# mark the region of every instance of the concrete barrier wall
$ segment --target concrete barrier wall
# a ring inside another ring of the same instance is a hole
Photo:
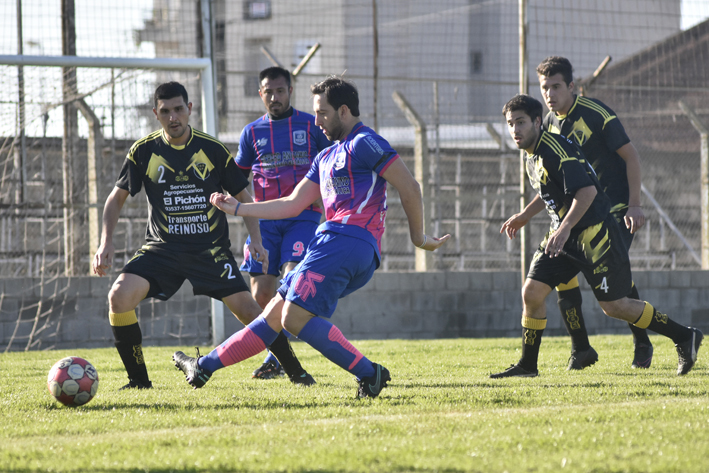
[[[491,337],[518,337],[521,332],[521,280],[517,273],[499,272],[477,273],[383,273],[377,273],[365,287],[340,301],[332,320],[349,339]],[[104,277],[57,278],[44,284],[38,279],[0,279],[0,350],[13,350],[113,346],[113,337],[107,318],[107,294],[113,281]],[[170,301],[143,301],[137,310],[143,333],[144,345],[211,345],[210,299],[203,296],[195,297],[187,282]],[[709,331],[709,271],[638,272],[633,273],[641,297],[679,322]],[[629,333],[625,323],[604,316],[586,283],[582,280],[583,308],[589,333]],[[554,296],[547,298],[548,324],[545,334],[560,335],[565,333]],[[230,315],[225,317],[227,336],[243,326]]]

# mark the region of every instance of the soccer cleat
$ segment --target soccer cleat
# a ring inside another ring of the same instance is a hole
[[[129,377],[129,383],[118,389],[120,390],[135,389],[152,389],[152,384],[149,380],[146,384],[140,381],[131,379]]]
[[[701,331],[695,328],[691,328],[692,332],[692,337],[685,342],[681,343],[675,345],[678,355],[678,364],[677,375],[683,375],[688,373],[693,367],[697,358],[697,353],[703,339],[703,335]]]
[[[298,385],[309,386],[316,384],[316,382],[313,377],[304,370],[302,374],[298,375],[289,376],[289,380],[294,384]]]
[[[634,352],[634,358],[631,367],[635,369],[640,368],[646,369],[650,368],[652,360],[654,350],[652,345],[644,344],[636,344]]]
[[[568,362],[567,370],[581,370],[594,364],[598,361],[598,355],[594,348],[589,346],[588,350],[578,351],[572,352]]]
[[[282,366],[278,365],[272,361],[265,362],[258,368],[252,373],[252,378],[264,379],[265,380],[274,378],[280,376],[284,376],[285,372]]]
[[[489,375],[489,377],[495,379],[511,377],[534,377],[538,376],[538,370],[529,371],[522,367],[518,364],[515,365],[511,365],[509,368],[502,372]]]
[[[176,367],[183,371],[186,377],[187,382],[195,388],[193,389],[201,388],[208,382],[211,377],[212,373],[204,368],[199,367],[198,360],[200,357],[198,347],[197,350],[197,358],[190,357],[180,351],[175,352],[172,357]]]
[[[368,397],[375,398],[380,394],[382,389],[386,387],[391,379],[389,371],[384,367],[376,363],[372,363],[375,372],[373,376],[359,379],[358,397],[363,398]]]

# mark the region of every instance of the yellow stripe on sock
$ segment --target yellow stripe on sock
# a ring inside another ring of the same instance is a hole
[[[649,303],[645,301],[645,306],[642,313],[640,317],[633,325],[639,328],[646,329],[650,325],[654,311],[654,307]]]
[[[538,319],[522,316],[522,327],[527,329],[538,330],[542,330],[546,328],[547,322],[546,318],[542,319]]]
[[[109,320],[111,326],[126,326],[131,325],[138,322],[135,310],[130,310],[132,311],[121,313],[109,313]]]
[[[574,277],[574,278],[565,284],[559,284],[556,288],[558,292],[574,289],[578,287],[579,287],[579,281],[577,276]]]

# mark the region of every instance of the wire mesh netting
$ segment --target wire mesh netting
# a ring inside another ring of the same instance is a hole
[[[548,55],[569,57],[585,95],[601,99],[616,112],[641,155],[643,171],[643,203],[648,222],[637,236],[630,255],[635,269],[693,269],[701,266],[700,136],[679,101],[709,124],[709,9],[703,0],[540,0],[524,2],[517,0],[302,0],[127,0],[120,2],[77,0],[15,0],[0,3],[0,55],[165,58],[209,57],[213,60],[217,110],[201,109],[201,76],[197,71],[0,65],[0,277],[48,277],[86,275],[98,240],[97,231],[101,210],[132,142],[159,127],[152,112],[151,94],[159,83],[169,80],[184,82],[196,107],[190,124],[201,129],[201,113],[216,114],[219,138],[235,153],[242,127],[265,112],[258,95],[258,71],[275,63],[294,71],[311,52],[311,57],[294,78],[293,106],[311,112],[310,85],[330,74],[343,74],[358,85],[363,120],[391,142],[413,171],[415,131],[392,97],[395,91],[404,96],[426,125],[427,149],[424,186],[430,190],[428,233],[452,233],[453,238],[434,258],[434,269],[453,271],[518,271],[521,245],[498,234],[502,223],[520,208],[520,159],[504,125],[500,109],[520,88],[520,3],[527,3],[525,33],[529,93],[541,99],[534,67]],[[415,269],[415,251],[396,192],[390,190],[382,269],[410,271]],[[116,230],[117,268],[142,244],[147,205],[143,197],[128,200]],[[529,224],[530,242],[537,243],[549,226],[542,215]],[[233,218],[231,240],[239,249],[246,236],[242,223]],[[596,78],[592,75],[608,55],[613,59]]]

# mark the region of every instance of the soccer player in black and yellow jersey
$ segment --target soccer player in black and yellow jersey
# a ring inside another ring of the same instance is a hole
[[[540,63],[537,70],[542,95],[550,111],[543,121],[543,129],[549,132],[563,135],[578,145],[595,170],[602,189],[610,198],[611,212],[620,226],[623,241],[629,251],[635,233],[644,225],[645,219],[640,202],[641,186],[641,170],[638,152],[627,135],[621,122],[612,110],[598,100],[575,95],[572,64],[565,57],[551,56]],[[582,299],[577,277],[557,286],[558,302],[566,328],[572,339],[572,351],[567,369],[580,370],[598,361],[598,354],[590,345],[581,309]],[[646,331],[629,323],[634,343],[634,356],[631,366],[635,368],[649,368],[652,361],[653,347]],[[640,300],[637,287],[633,284],[629,297]]]
[[[122,388],[152,388],[142,351],[142,335],[135,309],[144,298],[168,299],[178,291],[185,279],[189,280],[196,295],[203,294],[224,302],[240,321],[247,325],[263,312],[251,295],[231,252],[226,215],[211,205],[209,201],[210,194],[225,190],[242,202],[253,202],[247,190],[248,182],[236,165],[228,149],[213,137],[192,128],[188,123],[192,107],[185,88],[176,81],[161,84],[155,91],[153,111],[162,128],[135,142],[125,160],[118,181],[105,203],[100,244],[91,264],[96,275],[103,276],[110,270],[114,255],[113,234],[122,208],[127,198],[145,189],[149,205],[149,214],[145,244],[124,267],[109,292],[109,318],[118,351],[128,373],[129,383]],[[311,385],[315,381],[304,371],[290,348],[287,338],[283,336],[269,347],[295,383]],[[262,246],[258,220],[254,218],[243,218],[251,237],[250,252],[268,265],[267,251]]]
[[[694,365],[703,336],[700,330],[679,325],[664,314],[659,312],[649,303],[627,297],[633,284],[628,254],[618,223],[610,212],[610,200],[604,193],[593,169],[578,147],[561,135],[542,130],[542,104],[529,95],[517,95],[506,104],[503,111],[510,133],[518,148],[526,152],[527,175],[538,196],[521,212],[514,215],[503,224],[501,230],[511,239],[535,215],[545,209],[551,218],[551,227],[535,254],[522,291],[523,303],[523,349],[520,361],[503,372],[492,374],[490,378],[529,377],[538,376],[537,362],[542,335],[546,325],[546,298],[553,288],[575,276],[581,272],[589,283],[602,309],[608,316],[626,321],[642,328],[652,330],[673,340],[678,352],[678,376],[688,373]]]

